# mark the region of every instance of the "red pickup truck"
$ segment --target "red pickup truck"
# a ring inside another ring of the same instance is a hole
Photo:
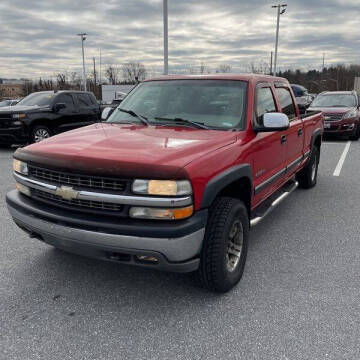
[[[297,187],[310,188],[316,184],[323,130],[323,117],[321,111],[300,116],[289,82],[282,78],[258,75],[210,75],[206,76],[169,76],[146,81],[137,86],[105,122],[68,132],[18,150],[14,153],[14,173],[17,189],[7,193],[7,206],[16,224],[33,237],[66,251],[106,260],[178,272],[195,272],[203,286],[213,291],[226,292],[242,278],[247,252],[250,227],[256,225],[268,212]]]

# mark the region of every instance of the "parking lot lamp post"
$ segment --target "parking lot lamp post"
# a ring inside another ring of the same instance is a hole
[[[84,55],[84,42],[86,39],[86,33],[79,33],[81,34],[76,34],[81,37],[82,51],[83,69],[83,87],[84,91],[87,91],[86,78],[85,64]]]
[[[280,4],[276,5],[273,5],[272,8],[277,8],[277,20],[276,35],[275,48],[274,67],[273,75],[276,76],[277,72],[277,66],[278,48],[279,34],[280,16],[285,13],[287,5],[288,4]],[[280,9],[283,8],[283,10]]]
[[[163,0],[163,12],[164,32],[164,75],[168,75],[168,0]]]

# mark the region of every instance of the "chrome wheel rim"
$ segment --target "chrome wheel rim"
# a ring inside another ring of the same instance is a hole
[[[237,267],[239,263],[243,247],[243,226],[240,220],[236,220],[233,224],[230,230],[228,240],[228,244],[226,256],[226,264],[228,272],[233,272]]]
[[[315,155],[313,166],[312,164],[311,178],[312,182],[314,182],[316,177],[317,162],[317,158]]]
[[[45,129],[44,128],[40,128],[39,130],[38,128],[34,134],[34,139],[36,143],[41,141],[45,139],[50,137],[50,136],[49,132]]]

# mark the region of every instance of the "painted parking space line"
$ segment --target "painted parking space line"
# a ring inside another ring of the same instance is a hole
[[[340,176],[341,171],[344,163],[346,159],[346,157],[349,151],[351,143],[351,141],[348,141],[339,160],[337,165],[334,171],[333,176]]]

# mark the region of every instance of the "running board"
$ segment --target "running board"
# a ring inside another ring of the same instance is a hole
[[[298,185],[299,185],[297,181],[291,180],[280,189],[272,195],[262,204],[256,209],[254,211],[252,215],[250,223],[251,227],[255,226],[259,223],[279,204],[293,192],[297,189]]]

